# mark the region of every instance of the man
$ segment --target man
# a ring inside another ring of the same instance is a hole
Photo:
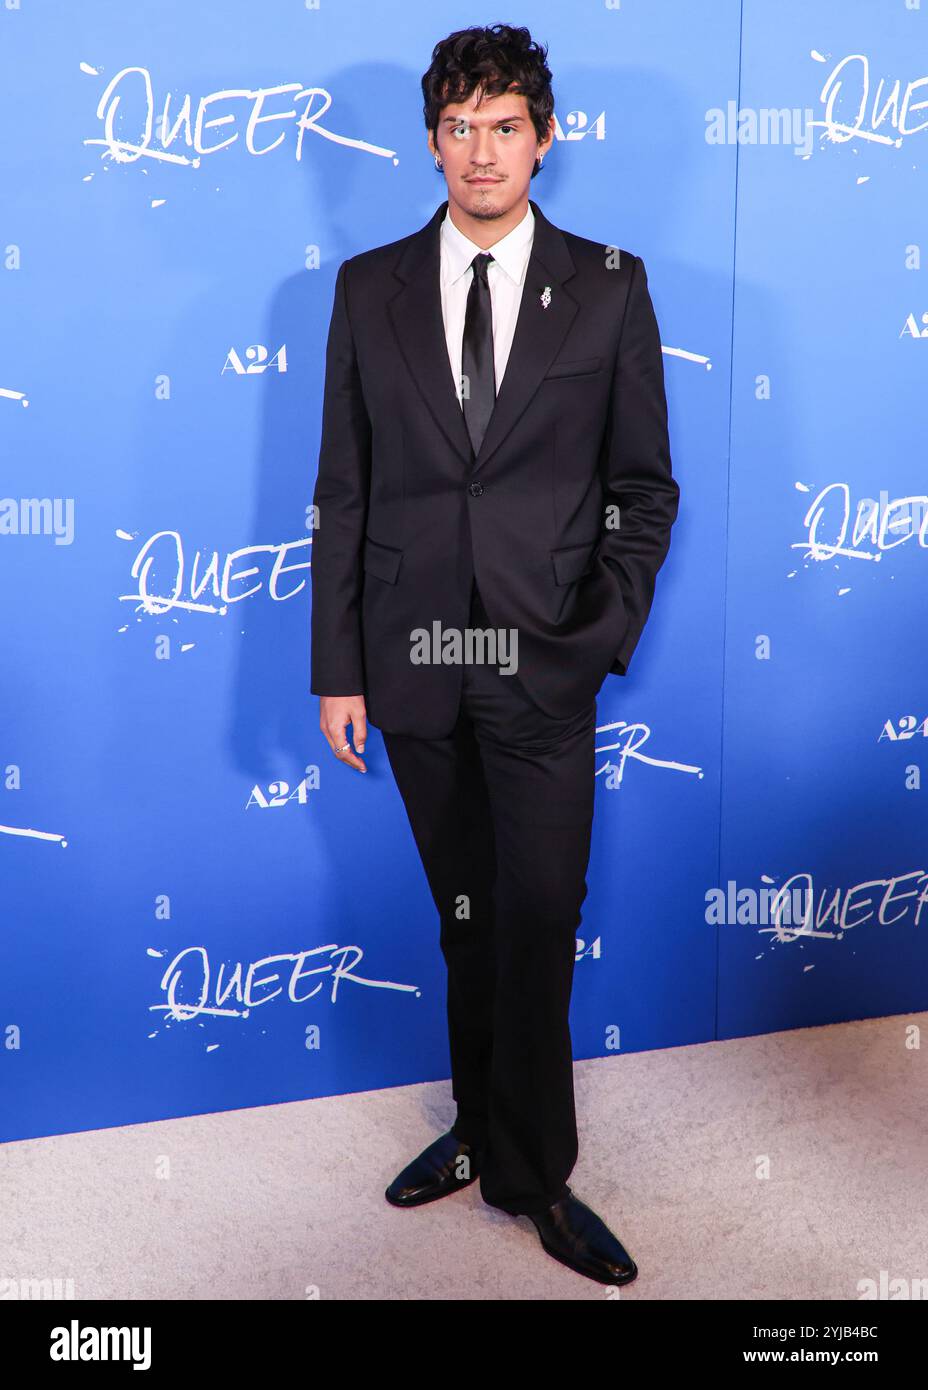
[[[447,184],[447,199],[422,230],[341,264],[328,342],[313,554],[312,691],[321,697],[320,725],[336,757],[361,772],[368,720],[380,729],[440,917],[440,944],[448,969],[447,1007],[456,1122],[398,1175],[385,1194],[395,1206],[420,1206],[479,1180],[484,1201],[534,1222],[547,1253],[603,1284],[629,1283],[638,1270],[617,1237],[566,1185],[578,1154],[568,1013],[593,814],[596,696],[607,673],[624,674],[649,612],[679,500],[670,460],[660,338],[640,258],[556,229],[527,194],[554,137],[551,72],[527,29],[498,25],[457,32],[438,44],[422,81],[429,149]],[[490,632],[509,639],[510,667],[450,660],[456,636]],[[451,645],[422,659],[424,639],[450,634]]]

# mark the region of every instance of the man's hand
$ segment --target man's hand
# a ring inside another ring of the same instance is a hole
[[[363,753],[366,740],[367,726],[365,701],[363,695],[320,696],[320,728],[339,760],[366,774],[366,766],[356,753]],[[352,729],[356,752],[351,749],[346,730],[349,722]]]

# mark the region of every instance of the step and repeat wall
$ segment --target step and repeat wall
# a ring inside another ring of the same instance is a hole
[[[476,19],[455,3],[110,3],[49,8],[23,0],[0,14],[2,161],[0,391],[0,866],[0,1138],[9,1140],[400,1085],[450,1075],[437,918],[378,731],[369,738],[366,778],[338,765],[319,731],[319,700],[309,692],[312,513],[327,330],[339,263],[422,227],[446,195],[426,147],[419,82],[437,40]],[[928,375],[928,6],[904,0],[619,0],[563,5],[544,0],[506,10],[550,48],[558,137],[530,193],[557,226],[643,256],[661,332],[680,513],[648,625],[625,678],[608,676],[598,699],[597,810],[571,1012],[576,1057],[602,1056],[928,1008],[928,820],[921,783],[928,748],[926,379]]]

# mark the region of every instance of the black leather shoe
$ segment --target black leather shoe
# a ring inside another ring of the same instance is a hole
[[[629,1283],[637,1277],[638,1267],[616,1237],[596,1214],[568,1189],[568,1194],[543,1212],[529,1215],[539,1234],[543,1248],[556,1260],[579,1273],[605,1284],[619,1285]]]
[[[397,1207],[413,1207],[435,1200],[468,1186],[477,1178],[479,1171],[479,1152],[449,1131],[431,1144],[398,1175],[385,1191],[386,1200]],[[462,1171],[466,1176],[457,1176]]]

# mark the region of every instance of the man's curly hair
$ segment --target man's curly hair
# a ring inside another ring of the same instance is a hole
[[[525,96],[537,138],[541,143],[548,135],[548,123],[554,109],[554,98],[551,85],[552,75],[546,61],[548,48],[533,41],[528,28],[497,24],[489,27],[475,27],[454,32],[434,46],[430,66],[421,79],[426,127],[436,141],[441,112],[447,104],[465,102],[479,86],[486,97],[500,95],[511,89]],[[531,177],[536,175],[540,166],[537,161]]]

